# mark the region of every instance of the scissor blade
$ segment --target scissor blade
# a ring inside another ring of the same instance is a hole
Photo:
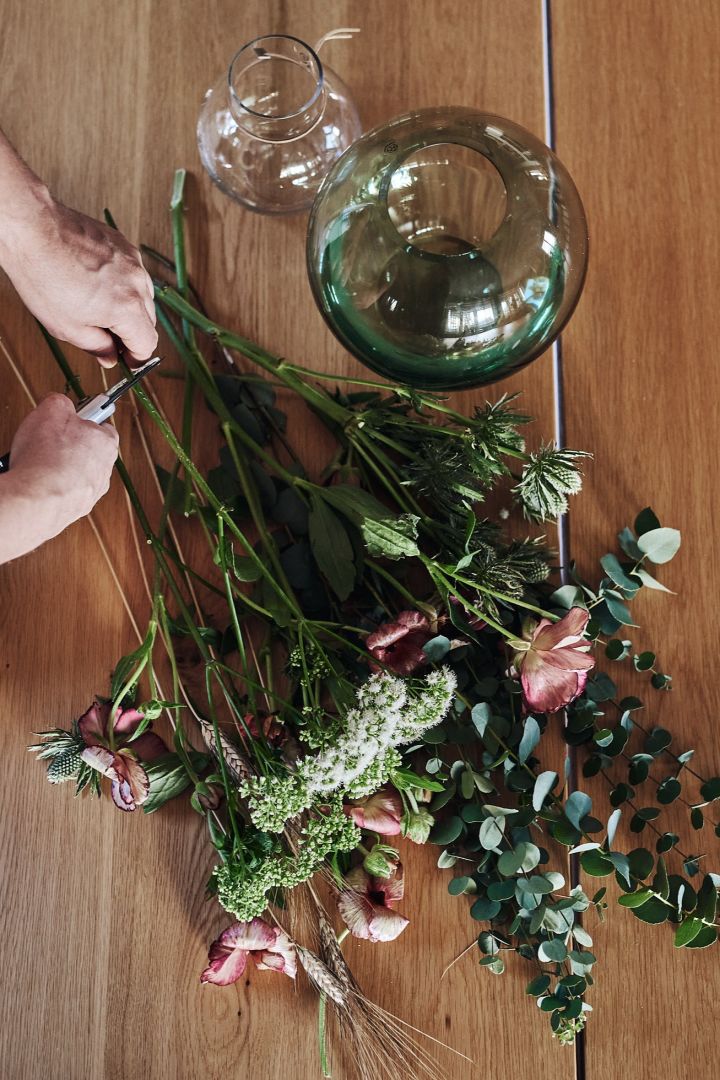
[[[161,357],[153,357],[127,377],[111,388],[107,392],[107,398],[109,402],[113,403],[161,362]]]

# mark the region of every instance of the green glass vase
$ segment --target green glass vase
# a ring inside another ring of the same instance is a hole
[[[404,115],[364,135],[343,154],[327,175],[315,199],[308,229],[307,252],[308,271],[315,299],[328,324],[345,347],[369,367],[387,378],[420,388],[449,390],[495,382],[529,363],[550,345],[571,315],[583,286],[587,257],[587,226],[579,194],[565,167],[541,141],[511,121],[465,108],[435,108]]]

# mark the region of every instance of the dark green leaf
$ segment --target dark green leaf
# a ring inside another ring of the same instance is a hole
[[[531,996],[538,997],[545,993],[551,983],[551,979],[549,975],[544,974],[537,977],[528,983],[525,991],[527,995]]]
[[[681,793],[681,783],[674,777],[668,777],[660,783],[657,790],[656,797],[660,804],[667,805],[673,802]]]
[[[679,925],[675,934],[674,942],[674,946],[678,948],[688,945],[698,934],[703,929],[704,925],[702,919],[691,916],[684,919]]]
[[[704,926],[694,938],[686,946],[686,948],[705,948],[712,945],[717,941],[718,935],[718,931],[716,927]]]
[[[671,908],[667,904],[660,900],[653,897],[637,908],[632,909],[633,914],[641,921],[652,924],[658,924],[667,921],[671,912]]]
[[[638,581],[633,581],[623,569],[619,561],[615,555],[611,554],[607,554],[600,559],[600,563],[608,577],[631,597],[638,591],[639,585]]]
[[[147,814],[154,812],[170,800],[178,796],[190,786],[191,780],[182,761],[177,754],[169,753],[144,766],[150,783],[150,789],[148,797],[142,805],[143,811]],[[209,759],[204,755],[198,754],[193,756],[193,768],[200,769],[205,768]]]
[[[628,908],[633,908],[641,906],[649,900],[652,896],[652,890],[648,888],[644,888],[635,892],[622,894],[618,899],[618,904]]]
[[[614,870],[613,864],[607,856],[599,851],[594,850],[585,852],[580,855],[580,862],[583,870],[591,876],[602,877],[612,874]]]
[[[470,914],[473,919],[480,921],[487,921],[491,920],[497,916],[501,909],[501,904],[497,901],[492,900],[486,897],[479,897],[473,904],[470,909]]]
[[[711,802],[720,798],[720,777],[713,777],[701,785],[700,792],[702,797],[705,802]]]
[[[308,522],[310,543],[313,556],[319,569],[340,601],[346,600],[352,591],[355,579],[355,568],[352,546],[345,527],[340,519],[321,498],[313,494]]]
[[[634,524],[635,532],[640,536],[644,534],[661,528],[661,524],[654,512],[650,507],[646,507],[637,516]]]
[[[463,823],[460,817],[452,816],[444,820],[435,824],[430,833],[429,842],[443,846],[445,846],[452,843],[458,839],[463,831]]]

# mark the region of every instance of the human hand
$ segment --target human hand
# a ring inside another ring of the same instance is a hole
[[[157,345],[152,281],[142,265],[139,251],[117,231],[58,202],[43,189],[33,191],[34,213],[19,215],[0,231],[0,261],[24,303],[52,335],[97,356],[103,366],[112,367],[116,360],[116,349],[110,330],[123,344],[127,359],[139,363],[149,359]]]
[[[118,434],[111,424],[100,425],[78,418],[71,400],[59,394],[51,394],[21,423],[12,442],[9,469],[0,479],[0,563],[32,550],[87,514],[107,490],[118,451]]]

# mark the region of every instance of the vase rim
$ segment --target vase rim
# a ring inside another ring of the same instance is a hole
[[[314,49],[304,41],[292,35],[284,34],[265,34],[257,37],[244,44],[233,56],[228,67],[228,86],[232,101],[240,109],[249,116],[255,117],[262,120],[273,121],[291,120],[304,114],[315,105],[324,90],[324,73],[322,63]],[[233,70],[237,61],[242,55],[262,42],[266,42],[272,39],[277,39],[294,42],[308,52],[308,67],[311,73],[315,78],[315,88],[311,96],[302,104],[291,112],[280,115],[276,115],[258,112],[248,107],[237,93],[233,85]]]

